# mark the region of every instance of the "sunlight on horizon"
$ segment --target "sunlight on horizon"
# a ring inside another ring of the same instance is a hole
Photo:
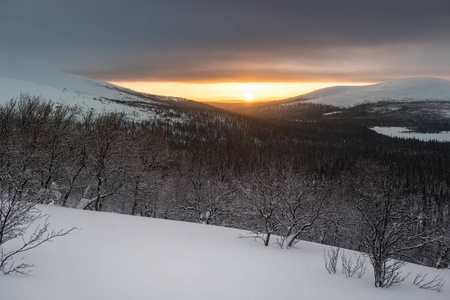
[[[254,95],[253,90],[247,90],[245,97],[245,99],[248,103],[249,102],[253,101],[254,97]]]
[[[283,82],[227,83],[192,83],[170,82],[142,82],[110,81],[113,84],[140,92],[165,96],[169,96],[185,98],[204,102],[211,101],[243,100],[248,102],[270,100],[279,100],[300,95],[311,92],[315,90],[327,87],[341,85],[361,85],[372,84],[367,82],[357,83],[327,82]]]

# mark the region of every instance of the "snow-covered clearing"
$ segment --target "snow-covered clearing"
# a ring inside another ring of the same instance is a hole
[[[402,285],[385,289],[376,289],[373,284],[371,266],[361,279],[355,278],[346,279],[342,273],[331,275],[324,269],[323,253],[324,245],[302,242],[294,248],[287,250],[280,249],[275,246],[264,247],[260,241],[238,238],[244,231],[205,225],[94,212],[48,206],[37,206],[45,213],[49,214],[52,227],[67,229],[74,226],[82,228],[26,254],[26,261],[36,264],[31,277],[0,275],[0,300],[65,300],[182,299],[186,300],[217,299],[267,300],[280,299],[366,299],[399,299],[416,300],[450,299],[449,286],[440,293],[418,288],[411,283],[417,272],[425,272],[431,275],[442,274],[450,285],[450,271],[433,269],[410,264],[405,267],[405,272],[412,271],[411,276]]]
[[[447,132],[431,133],[424,133],[414,132],[407,128],[403,127],[374,127],[370,128],[380,134],[386,135],[392,137],[407,138],[416,139],[424,141],[431,141],[446,142],[450,141],[450,132],[446,131]]]

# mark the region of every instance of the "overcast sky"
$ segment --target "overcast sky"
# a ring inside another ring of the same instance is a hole
[[[275,81],[327,81],[358,82],[383,81],[402,77],[427,76],[450,78],[450,0],[337,1],[267,0],[156,0],[144,1],[122,0],[0,0],[0,63],[21,61],[107,81],[169,81],[192,82]]]

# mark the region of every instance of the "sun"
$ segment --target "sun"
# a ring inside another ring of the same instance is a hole
[[[247,89],[245,98],[247,102],[249,102],[253,101],[254,97],[254,95],[253,91],[249,90],[248,91]]]

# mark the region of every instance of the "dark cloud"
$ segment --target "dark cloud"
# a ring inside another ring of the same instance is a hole
[[[319,1],[268,1],[264,0],[228,1],[179,0],[171,1],[88,0],[74,1],[48,0],[1,0],[0,5],[0,61],[23,61],[106,80],[210,81],[269,80],[344,80],[365,81],[376,78],[381,80],[399,76],[433,76],[450,77],[450,34],[450,6],[448,0],[346,1],[327,0]]]

